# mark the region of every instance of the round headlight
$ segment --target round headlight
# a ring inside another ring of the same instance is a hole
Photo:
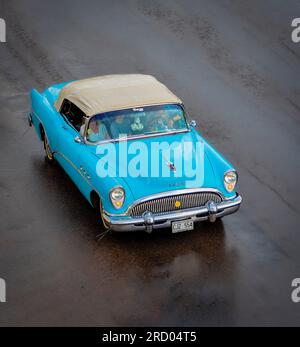
[[[238,177],[236,172],[234,171],[229,171],[224,174],[224,185],[226,189],[228,192],[232,192],[234,189],[236,185]]]
[[[112,203],[114,207],[118,209],[122,207],[124,202],[125,194],[124,189],[121,187],[115,187],[117,188],[113,188],[110,193],[110,198]]]

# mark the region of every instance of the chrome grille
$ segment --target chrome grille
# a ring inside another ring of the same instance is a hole
[[[212,192],[197,192],[195,193],[191,193],[175,195],[171,196],[161,197],[146,201],[138,204],[133,207],[130,213],[132,217],[140,217],[146,210],[155,214],[162,214],[175,211],[193,208],[204,206],[208,201],[214,201],[215,203],[219,203],[223,200],[219,194]],[[180,207],[175,207],[175,202],[180,201]]]

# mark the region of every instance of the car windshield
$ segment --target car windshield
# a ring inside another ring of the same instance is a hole
[[[161,134],[176,131],[186,131],[188,128],[183,108],[180,105],[174,104],[164,105],[140,107],[123,110],[108,112],[93,116],[89,122],[86,134],[87,140],[90,142],[98,142],[106,140],[113,140],[118,139],[121,137],[133,137],[143,135]]]

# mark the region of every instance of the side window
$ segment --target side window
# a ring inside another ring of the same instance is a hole
[[[80,128],[83,123],[84,118],[83,117],[85,116],[84,112],[80,110],[77,106],[67,99],[65,99],[62,104],[60,112],[61,112],[61,114],[65,116],[72,125],[77,131],[80,131]]]

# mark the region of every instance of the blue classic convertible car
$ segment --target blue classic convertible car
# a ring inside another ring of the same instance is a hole
[[[60,164],[92,206],[97,210],[105,228],[115,231],[128,231],[143,230],[150,232],[154,229],[171,227],[173,233],[194,229],[194,222],[208,220],[212,222],[239,209],[242,199],[236,191],[238,176],[232,165],[206,141],[196,130],[196,121],[187,122],[185,110],[182,101],[165,86],[152,76],[136,74],[110,75],[53,85],[41,93],[33,89],[31,93],[32,109],[28,119],[29,125],[33,125],[39,138],[43,142],[47,161]]]

